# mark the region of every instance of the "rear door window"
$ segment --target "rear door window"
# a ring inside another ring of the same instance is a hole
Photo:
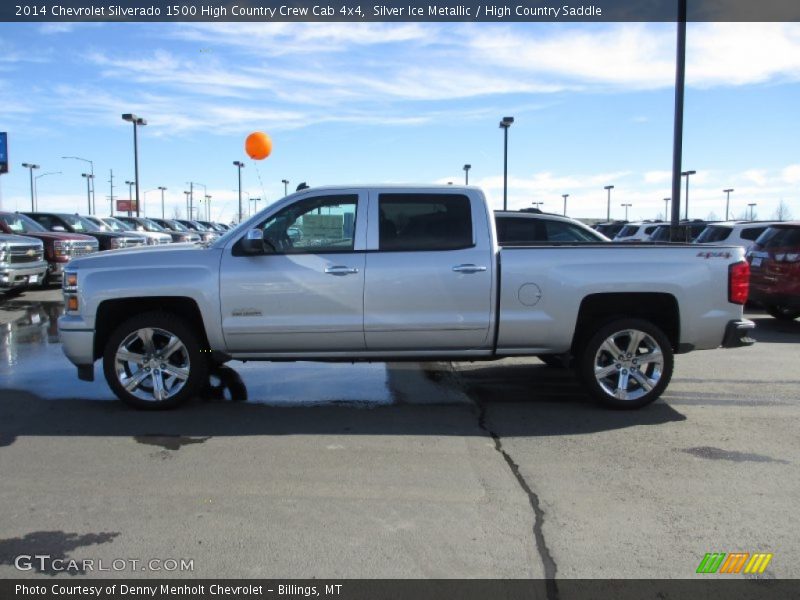
[[[402,194],[387,193],[379,195],[379,249],[383,251],[419,251],[464,249],[473,246],[471,210],[469,197],[459,194]]]

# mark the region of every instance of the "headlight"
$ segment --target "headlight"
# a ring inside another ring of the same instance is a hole
[[[121,238],[112,238],[110,242],[110,247],[113,248],[118,248],[120,247],[122,242]]]
[[[146,241],[147,245],[156,245],[160,242],[159,241],[157,238],[153,237],[147,237]]]
[[[55,258],[67,258],[71,255],[71,250],[69,242],[64,240],[55,240],[54,243],[54,254]]]
[[[78,276],[76,272],[66,271],[63,276],[62,286],[64,298],[65,308],[67,313],[75,314],[79,312],[78,287]]]
[[[9,248],[8,244],[0,244],[0,263],[4,263],[8,261],[9,259]]]

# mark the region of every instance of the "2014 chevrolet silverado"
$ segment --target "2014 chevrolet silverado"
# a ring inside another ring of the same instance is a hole
[[[105,377],[118,398],[138,408],[173,408],[206,385],[210,367],[232,360],[481,360],[530,355],[573,364],[590,394],[614,408],[636,408],[653,401],[662,393],[672,376],[674,352],[751,345],[752,322],[741,318],[748,293],[749,268],[741,248],[592,243],[498,246],[493,215],[480,189],[450,185],[438,187],[331,187],[306,189],[284,198],[206,246],[173,245],[135,251],[121,250],[84,257],[69,264],[64,281],[66,312],[58,321],[65,354],[77,366],[80,379],[92,380],[94,362],[102,358]]]

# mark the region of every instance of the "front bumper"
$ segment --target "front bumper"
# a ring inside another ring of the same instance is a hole
[[[729,321],[726,327],[724,337],[722,343],[722,347],[727,348],[735,348],[753,345],[756,341],[747,334],[755,328],[755,322],[746,319]]]
[[[35,283],[40,283],[47,269],[47,264],[44,260],[33,264],[27,264],[23,267],[12,266],[8,265],[0,269],[0,289],[8,290],[28,285],[32,276],[36,277]]]
[[[63,314],[58,321],[59,336],[65,356],[78,368],[79,379],[93,381],[94,345],[94,330],[85,328],[85,323],[78,317]]]

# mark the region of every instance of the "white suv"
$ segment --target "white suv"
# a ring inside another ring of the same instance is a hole
[[[579,221],[565,216],[542,212],[537,209],[523,209],[519,211],[495,211],[495,216],[498,240],[499,245],[527,245],[545,243],[608,242],[610,239]]]
[[[694,241],[693,243],[713,245],[736,245],[744,247],[746,251],[754,244],[756,239],[769,227],[780,223],[773,221],[742,221],[736,222],[733,221],[729,222],[721,222],[708,225]]]
[[[621,229],[614,239],[615,242],[623,241],[627,242],[640,241],[649,241],[652,235],[660,225],[665,223],[658,221],[630,222]]]

